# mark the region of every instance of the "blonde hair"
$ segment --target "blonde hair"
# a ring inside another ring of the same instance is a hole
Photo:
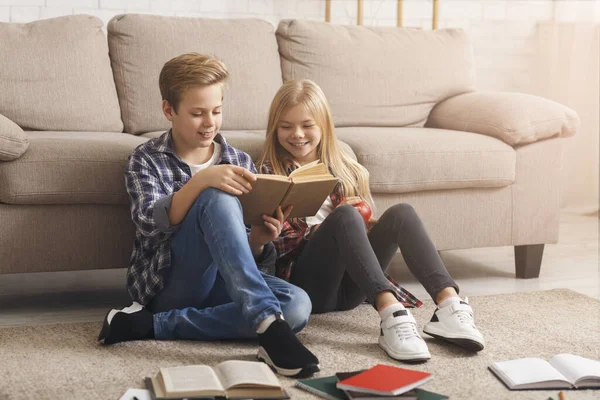
[[[212,56],[195,53],[187,53],[176,57],[165,63],[159,75],[159,86],[161,94],[163,100],[167,100],[176,112],[186,90],[199,86],[208,86],[216,84],[223,84],[228,76],[228,72],[223,62]]]
[[[310,80],[291,80],[282,85],[276,94],[270,106],[265,144],[263,153],[258,162],[259,170],[265,162],[269,161],[272,165],[275,173],[281,175],[287,175],[284,164],[285,158],[289,157],[289,153],[283,149],[277,138],[277,127],[284,114],[292,107],[301,103],[312,116],[321,131],[322,137],[317,149],[318,158],[326,165],[331,173],[341,181],[343,197],[358,196],[362,197],[374,208],[374,204],[369,187],[369,173],[365,168],[341,150],[335,135],[333,120],[327,100],[321,88],[314,82]]]

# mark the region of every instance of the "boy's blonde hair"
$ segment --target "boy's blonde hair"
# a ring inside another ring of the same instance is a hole
[[[216,84],[223,84],[228,76],[228,72],[223,62],[212,56],[195,53],[187,53],[176,57],[165,63],[159,75],[159,86],[161,94],[163,100],[167,100],[176,112],[186,90],[199,86],[208,86]]]
[[[333,120],[327,100],[321,88],[314,82],[310,80],[293,80],[285,83],[277,92],[270,106],[264,151],[258,163],[259,169],[267,160],[271,163],[276,174],[287,175],[284,167],[285,159],[289,155],[280,144],[277,137],[277,127],[284,113],[292,107],[302,104],[311,115],[320,129],[322,134],[321,140],[317,148],[318,157],[328,168],[335,177],[339,178],[342,185],[342,192],[344,197],[359,196],[365,199],[373,208],[374,205],[369,187],[369,173],[365,168],[342,151],[335,136]]]

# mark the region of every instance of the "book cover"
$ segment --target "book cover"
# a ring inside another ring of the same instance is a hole
[[[263,224],[262,214],[274,216],[277,206],[281,206],[283,211],[290,203],[293,208],[288,218],[305,217],[314,216],[319,210],[339,181],[329,173],[326,166],[318,160],[301,167],[292,172],[289,176],[285,176],[270,174],[255,174],[257,180],[252,183],[252,190],[245,194],[238,196],[243,210],[244,221],[245,225]]]
[[[368,370],[341,381],[336,384],[339,389],[382,395],[399,395],[415,388],[423,384],[432,378],[430,373],[412,370],[380,364],[379,364]]]
[[[346,400],[346,396],[343,391],[342,391],[335,386],[339,379],[335,376],[324,377],[311,379],[301,379],[296,381],[295,386],[303,390],[329,400]]]

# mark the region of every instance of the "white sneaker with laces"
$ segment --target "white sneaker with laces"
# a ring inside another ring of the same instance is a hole
[[[431,358],[427,345],[418,332],[416,322],[410,311],[403,308],[402,306],[396,307],[392,305],[387,317],[381,321],[379,343],[380,347],[384,349],[389,356],[397,360],[414,362],[425,361]],[[392,309],[397,307],[397,311]]]
[[[475,325],[474,321],[472,308],[469,306],[467,297],[454,303],[441,308],[436,309],[430,321],[424,326],[423,332],[436,338],[445,340],[475,352],[481,351],[485,346],[485,342],[482,334]]]

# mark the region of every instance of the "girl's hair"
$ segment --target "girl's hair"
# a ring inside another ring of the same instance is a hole
[[[312,116],[321,131],[322,137],[317,149],[318,158],[324,163],[332,174],[340,180],[344,197],[359,196],[366,200],[373,209],[374,205],[369,188],[369,173],[365,168],[341,150],[334,132],[333,120],[327,100],[321,88],[311,80],[293,80],[285,83],[277,92],[271,104],[269,114],[264,151],[258,162],[259,170],[267,160],[271,163],[275,173],[281,175],[287,175],[285,168],[285,160],[291,156],[279,143],[277,135],[277,127],[284,113],[301,103]]]

